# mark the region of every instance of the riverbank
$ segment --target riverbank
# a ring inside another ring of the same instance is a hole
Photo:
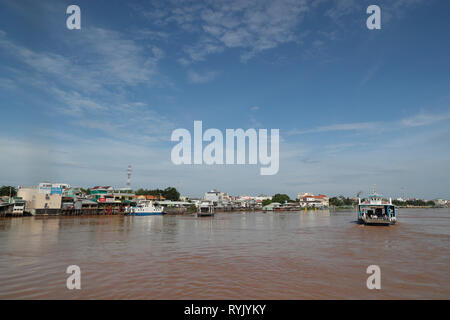
[[[88,208],[84,209],[41,209],[35,210],[35,213],[25,212],[23,214],[1,213],[0,218],[11,218],[35,216],[125,216],[126,214],[125,210],[118,208],[114,209],[108,208]],[[262,212],[266,213],[275,212],[290,212],[294,213],[303,212],[308,212],[333,211],[338,212],[349,211],[353,211],[357,210],[357,207],[350,207],[347,206],[343,207],[334,207],[312,208],[278,208],[275,210],[264,210],[257,208],[215,208],[216,213],[248,212]],[[177,215],[183,216],[195,214],[195,212],[191,212],[188,208],[177,208],[169,207],[164,209],[164,215],[174,216]],[[397,207],[401,209],[447,209],[442,207],[416,206],[410,206],[406,207]]]

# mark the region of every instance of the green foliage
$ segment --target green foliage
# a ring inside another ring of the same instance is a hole
[[[80,188],[80,190],[83,194],[88,195],[90,195],[90,189],[88,188],[89,189]]]
[[[166,199],[168,200],[177,201],[179,200],[180,194],[177,190],[178,189],[171,187],[167,188],[163,190],[159,189],[150,190],[144,189],[139,189],[134,193],[137,195],[145,195],[162,196]]]
[[[275,194],[272,198],[272,202],[277,202],[283,204],[286,202],[288,202],[290,199],[288,195],[284,194]]]
[[[197,207],[193,204],[191,204],[188,210],[188,213],[196,213],[197,211]]]
[[[415,200],[408,200],[404,201],[394,200],[392,201],[394,205],[399,206],[427,206],[434,207],[435,205],[434,201],[428,200],[430,201],[426,201],[418,199],[413,199]]]
[[[329,205],[332,206],[342,206],[342,202],[339,198],[335,197],[331,197],[330,199],[329,197]]]
[[[164,189],[163,195],[167,200],[178,201],[180,196],[180,193],[176,190],[178,189],[171,187],[167,187],[169,188]]]
[[[137,195],[148,195],[159,196],[159,195],[163,196],[163,194],[164,190],[158,189],[151,190],[143,189],[139,189],[134,193]]]
[[[272,204],[272,200],[268,199],[264,199],[262,202],[262,206],[265,206],[270,204],[271,202]]]
[[[355,201],[347,197],[341,196],[337,197],[333,197],[329,199],[329,205],[338,207],[341,206],[352,206],[357,204],[357,201]]]
[[[430,200],[426,202],[426,205],[431,206],[435,206],[435,202],[431,200]]]
[[[15,187],[9,186],[3,186],[1,187],[0,188],[0,196],[11,196],[13,197],[17,195],[17,191]]]

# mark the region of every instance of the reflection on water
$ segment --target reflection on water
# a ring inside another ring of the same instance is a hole
[[[356,212],[308,211],[281,213],[225,213],[203,218],[188,216],[115,217],[29,217],[0,220],[0,298],[25,299],[226,299],[358,299],[362,298],[375,299],[405,298],[450,299],[450,276],[448,270],[450,259],[450,211],[446,209],[425,210],[419,209],[402,209],[400,215],[400,224],[388,227],[369,227],[354,223]],[[366,285],[366,267],[373,264],[381,267],[381,290],[367,290]],[[68,290],[65,285],[67,277],[66,268],[73,263],[81,267],[81,290]]]

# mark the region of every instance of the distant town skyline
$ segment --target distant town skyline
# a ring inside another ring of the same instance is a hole
[[[0,3],[0,101],[3,122],[0,128],[0,185],[36,185],[47,180],[83,187],[102,185],[126,187],[128,165],[132,166],[131,185],[132,189],[176,187],[182,195],[199,196],[214,188],[234,195],[287,193],[291,198],[302,192],[335,196],[355,196],[360,190],[367,194],[375,183],[379,192],[387,196],[430,199],[450,197],[450,46],[447,33],[450,21],[444,12],[450,12],[450,2],[437,0],[347,1],[324,0],[148,1],[111,2],[105,1],[19,1],[5,0]],[[178,128],[193,130],[194,120],[202,121],[205,129],[280,129],[279,172],[272,176],[260,176],[258,165],[174,165],[171,161],[171,133]],[[382,11],[382,30],[367,30],[366,9],[369,4],[378,4]],[[81,7],[81,30],[67,30],[66,25],[66,7],[72,4]]]

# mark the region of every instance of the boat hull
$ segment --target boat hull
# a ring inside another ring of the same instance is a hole
[[[197,213],[197,217],[209,217],[214,216],[214,213]]]
[[[366,225],[371,225],[376,226],[374,225],[383,226],[388,226],[392,224],[395,224],[395,221],[388,220],[384,219],[364,218],[363,217],[362,222]]]
[[[127,215],[132,216],[148,216],[163,215],[163,212],[161,211],[159,212],[140,212],[130,213]]]

